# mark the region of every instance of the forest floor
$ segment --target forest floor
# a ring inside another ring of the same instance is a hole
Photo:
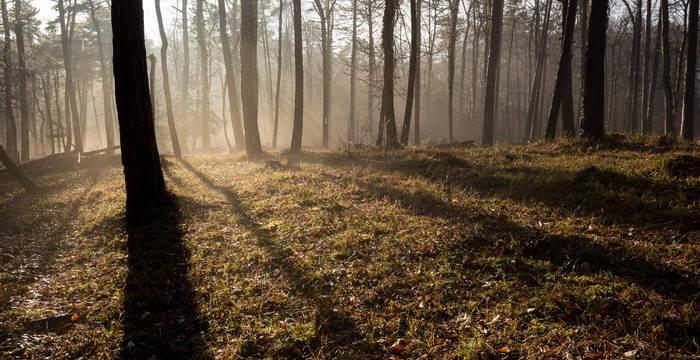
[[[676,173],[671,161],[682,155],[700,156],[700,144],[675,145],[660,138],[632,139],[595,144],[578,141],[516,146],[475,147],[456,149],[414,148],[386,153],[367,150],[308,151],[293,158],[272,152],[267,159],[283,158],[280,165],[225,155],[163,159],[164,175],[172,195],[148,213],[125,214],[123,176],[118,156],[83,159],[80,164],[70,157],[39,160],[23,168],[45,191],[37,195],[26,194],[5,172],[0,173],[0,358],[104,358],[147,359],[155,352],[162,358],[334,358],[351,359],[518,358],[585,359],[634,358],[694,358],[700,351],[700,176],[697,165]]]

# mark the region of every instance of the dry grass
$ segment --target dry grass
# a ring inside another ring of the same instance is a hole
[[[0,358],[147,358],[156,353],[162,358],[492,358],[694,358],[699,349],[700,177],[673,177],[663,170],[665,162],[681,155],[700,156],[700,146],[671,144],[651,138],[596,143],[579,142],[463,149],[411,149],[385,154],[371,151],[309,152],[281,161],[281,168],[230,156],[188,157],[185,161],[163,160],[168,186],[174,196],[147,213],[125,215],[121,168],[116,157],[75,164],[69,160],[38,163],[25,170],[46,190],[41,195],[28,195],[0,172]]]

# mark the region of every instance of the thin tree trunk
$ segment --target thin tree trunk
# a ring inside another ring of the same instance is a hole
[[[536,121],[538,104],[540,100],[543,79],[544,67],[546,56],[546,46],[549,22],[551,10],[552,0],[547,0],[546,4],[545,17],[540,40],[538,45],[536,66],[532,85],[532,89],[530,93],[529,103],[527,115],[527,130],[526,134],[529,138],[530,143],[535,140],[537,129]]]
[[[651,73],[651,82],[649,90],[649,100],[645,115],[649,125],[649,131],[652,132],[654,128],[653,123],[653,116],[655,105],[655,101],[654,101],[657,82],[661,44],[661,18],[659,18],[657,22],[657,27],[655,45],[654,56]]]
[[[275,111],[273,131],[272,145],[273,149],[277,147],[277,140],[279,117],[280,88],[281,84],[282,56],[282,24],[283,4],[283,0],[280,0],[279,7],[278,35],[277,63],[277,77],[276,81],[275,104]]]
[[[671,136],[673,135],[673,95],[670,76],[670,54],[671,50],[669,38],[669,17],[668,0],[661,0],[660,12],[661,24],[661,35],[662,61],[662,80],[664,91],[665,109],[664,126],[665,134]]]
[[[694,140],[694,119],[696,71],[697,49],[698,13],[698,0],[690,0],[689,9],[688,30],[687,28],[688,38],[688,46],[685,70],[685,81],[684,96],[682,108],[682,115],[680,137],[686,140]]]
[[[27,91],[25,58],[24,29],[24,20],[22,17],[22,0],[15,0],[15,34],[17,47],[18,63],[19,87],[19,92],[18,96],[20,101],[20,130],[21,142],[20,161],[25,162],[30,159],[29,146],[29,121]]]
[[[417,50],[415,62],[415,72],[416,70],[415,79],[415,104],[414,127],[414,142],[416,146],[420,145],[421,140],[420,133],[421,98],[421,91],[422,87],[421,78],[421,58],[420,54],[421,44],[421,24],[422,0],[417,0],[416,9],[415,14],[416,12],[416,50]]]
[[[44,92],[45,103],[47,118],[49,137],[50,137],[51,155],[55,154],[56,150],[55,144],[56,142],[51,109],[51,85],[50,74],[47,73],[45,77],[42,77],[42,85]]]
[[[14,161],[19,160],[19,151],[17,141],[17,133],[16,124],[13,111],[13,102],[12,87],[10,81],[12,77],[11,68],[12,70],[11,51],[11,39],[10,26],[3,26],[4,30],[3,63],[4,86],[5,94],[4,98],[5,102],[6,129],[6,138],[5,143],[8,148],[8,156]],[[6,0],[0,0],[0,4],[2,8],[2,14],[3,24],[10,24],[6,4]]]
[[[66,96],[69,108],[66,111],[66,117],[67,121],[72,121],[73,132],[75,145],[75,150],[79,152],[83,152],[82,136],[80,130],[80,124],[79,115],[73,79],[72,58],[72,30],[75,23],[75,10],[73,10],[71,18],[71,36],[69,36],[65,16],[64,0],[58,0],[59,20],[61,32],[61,39],[62,49],[65,71],[65,80]],[[70,112],[70,118],[68,115]]]
[[[545,138],[550,140],[554,139],[556,132],[556,127],[560,108],[564,111],[564,100],[567,92],[570,99],[572,98],[571,77],[571,69],[572,47],[574,29],[574,25],[576,17],[577,0],[568,0],[562,8],[565,29],[562,40],[562,50],[554,90],[546,131]],[[562,120],[565,133],[570,136],[573,135],[573,108],[567,108],[567,113],[563,113],[563,117],[566,121]]]
[[[189,97],[190,65],[189,42],[188,13],[187,5],[189,0],[182,0],[182,34],[183,56],[182,84],[180,105],[182,110],[182,116],[185,124],[187,122],[189,115]],[[187,141],[184,140],[185,148],[187,148]]]
[[[387,0],[385,3],[382,32],[382,45],[384,56],[384,74],[381,113],[380,123],[383,123],[386,130],[386,149],[395,149],[400,147],[397,137],[395,119],[393,96],[394,53],[393,45],[394,33],[394,23],[398,2],[398,0]]]
[[[104,120],[106,140],[108,149],[112,149],[114,145],[113,118],[112,109],[111,88],[109,80],[107,66],[104,53],[101,31],[101,27],[95,13],[96,11],[93,0],[89,0],[90,10],[90,14],[94,28],[96,32],[96,36],[98,47],[98,51],[100,63],[100,68],[102,83]]]
[[[201,110],[200,114],[201,120],[202,149],[210,149],[210,143],[209,117],[210,107],[210,91],[208,63],[208,56],[206,43],[203,7],[204,0],[197,0],[195,17],[197,38],[200,70],[199,79]]]
[[[459,5],[459,0],[450,0],[450,32],[448,44],[448,120],[449,140],[450,144],[454,142],[453,115],[454,80],[455,65],[456,39],[457,25]],[[501,22],[502,20],[502,13],[501,15]]]
[[[400,140],[401,144],[406,145],[408,141],[413,103],[414,92],[416,87],[415,82],[417,70],[416,65],[419,50],[418,29],[418,25],[417,0],[410,0],[411,22],[411,45],[409,63],[409,73],[405,111],[404,114],[404,118]]]
[[[169,80],[167,57],[168,42],[163,23],[162,18],[160,4],[160,0],[155,0],[155,5],[161,40],[161,60],[162,78],[167,120],[172,146],[174,154],[177,158],[181,158],[181,150],[179,140],[176,129],[172,107],[172,101]]]
[[[355,111],[356,89],[356,77],[357,55],[357,0],[352,0],[352,27],[351,50],[350,80],[350,111],[348,125],[348,141],[352,143],[356,142],[356,126]]]
[[[640,125],[640,129],[642,133],[647,134],[651,132],[651,122],[647,115],[647,111],[650,100],[650,72],[651,58],[650,47],[651,39],[652,17],[652,0],[646,0],[645,34],[643,73],[642,88],[642,109],[641,107],[642,119]]]
[[[374,126],[373,122],[374,106],[374,97],[375,75],[376,64],[373,31],[373,16],[372,1],[367,1],[367,10],[368,16],[367,20],[368,24],[368,118],[367,122],[369,131],[371,136]],[[378,137],[383,135],[377,134]]]

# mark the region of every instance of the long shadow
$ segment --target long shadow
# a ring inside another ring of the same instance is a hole
[[[376,184],[348,178],[346,181],[357,183],[361,195],[369,199],[376,198],[386,198],[422,215],[437,216],[453,221],[476,223],[481,226],[485,234],[491,234],[501,239],[507,239],[512,236],[520,240],[523,245],[519,248],[510,248],[511,255],[519,255],[531,258],[549,261],[559,267],[571,269],[572,264],[587,263],[591,266],[591,270],[605,270],[630,282],[680,301],[688,303],[694,300],[700,292],[700,288],[692,273],[674,269],[638,256],[630,256],[624,253],[624,249],[612,249],[593,241],[588,237],[580,235],[565,235],[551,234],[539,229],[524,226],[513,221],[506,216],[486,214],[478,208],[461,206],[450,202],[443,201],[433,195],[425,193],[410,193],[393,186]],[[451,251],[472,251],[477,250],[488,244],[489,240],[478,235],[459,244]]]
[[[342,350],[351,347],[353,352],[361,352],[366,359],[370,354],[382,354],[382,349],[375,343],[366,342],[351,316],[338,309],[332,286],[324,283],[319,285],[318,279],[311,277],[312,269],[305,268],[297,259],[293,252],[276,242],[270,230],[262,228],[254,217],[250,215],[252,212],[239,199],[235,192],[214,182],[203,173],[184,160],[180,160],[181,164],[201,181],[206,186],[224,195],[232,209],[239,215],[236,221],[256,237],[257,244],[267,252],[271,259],[270,263],[278,265],[289,285],[298,293],[304,296],[314,307],[316,318],[315,326],[318,336],[303,346],[308,353],[302,356],[294,351],[294,344],[290,344],[277,355],[286,358],[302,358],[311,356],[321,348],[331,346],[330,350],[349,356]],[[253,340],[243,347],[241,355],[245,357],[262,357],[264,353],[264,343]]]
[[[177,200],[171,195],[167,196],[143,210],[127,210],[124,226],[127,232],[128,269],[123,306],[124,310],[122,322],[124,329],[124,335],[121,346],[120,357],[124,359],[204,359],[212,357],[207,352],[203,337],[208,325],[202,320],[197,306],[195,292],[188,273],[189,252],[183,242],[184,236],[181,230],[180,211]]]
[[[673,183],[659,183],[640,176],[630,176],[607,170],[588,169],[581,171],[554,169],[517,165],[500,167],[480,166],[447,152],[431,150],[414,150],[420,157],[406,159],[407,155],[395,154],[388,162],[347,154],[305,154],[295,159],[300,162],[317,163],[336,168],[345,168],[358,165],[369,167],[378,171],[393,171],[410,178],[419,178],[475,191],[487,196],[497,196],[523,202],[539,203],[551,208],[561,210],[570,215],[580,215],[600,217],[612,223],[628,226],[644,226],[648,224],[664,224],[683,231],[691,230],[700,226],[700,212],[687,209],[682,210],[669,208],[666,204],[677,200],[679,196],[691,200],[700,198],[700,189]]]

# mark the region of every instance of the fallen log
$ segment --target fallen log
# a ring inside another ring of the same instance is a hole
[[[39,190],[38,186],[28,178],[10,158],[3,147],[0,145],[0,161],[15,179],[29,192],[35,192]]]

